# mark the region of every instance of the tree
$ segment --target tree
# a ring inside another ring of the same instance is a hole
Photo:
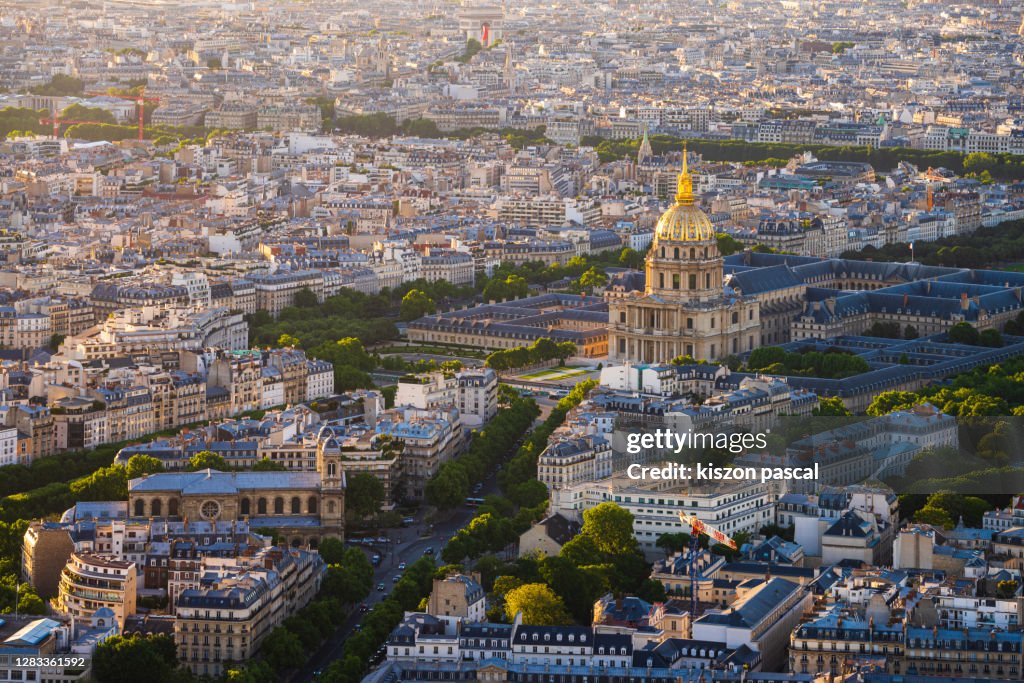
[[[691,539],[690,535],[684,532],[677,532],[673,533],[664,533],[660,535],[656,541],[655,545],[665,551],[666,555],[685,550],[689,545]]]
[[[191,471],[197,471],[205,469],[212,469],[220,471],[228,471],[230,468],[224,458],[218,454],[208,450],[203,450],[190,457],[188,469]]]
[[[87,477],[71,482],[69,487],[76,500],[92,501],[103,500],[115,500],[127,498],[127,482],[126,467],[118,465],[113,465],[109,467],[99,469]]]
[[[1003,599],[1009,599],[1015,597],[1020,585],[1016,580],[1008,579],[1010,580],[1002,580],[997,583],[997,596]]]
[[[47,84],[30,88],[30,92],[35,95],[58,96],[80,96],[84,94],[84,83],[82,80],[62,74],[55,74]]]
[[[134,683],[139,680],[139,672],[145,672],[145,680],[151,683],[162,683],[171,681],[178,664],[176,656],[176,647],[172,638],[166,634],[143,636],[136,634],[128,637],[116,635],[98,644],[93,654],[92,675],[100,683]]]
[[[346,501],[346,509],[350,511],[358,518],[364,518],[376,514],[379,510],[385,496],[385,488],[378,478],[367,472],[357,472],[347,478]]]
[[[325,563],[329,565],[342,563],[345,554],[346,548],[343,542],[337,538],[329,537],[322,540],[318,547],[318,551]]]
[[[283,463],[272,460],[266,457],[263,457],[252,466],[252,471],[284,471],[287,469]]]
[[[550,589],[547,585],[539,583],[523,584],[511,590],[505,596],[505,612],[508,619],[513,620],[518,613],[522,613],[522,623],[529,625],[562,625],[572,623],[566,609],[563,600]]]
[[[87,107],[80,104],[73,104],[64,109],[60,116],[61,119],[88,121],[113,125],[118,123],[112,113],[104,109],[93,107]]]
[[[283,626],[279,626],[272,631],[262,644],[261,651],[266,661],[274,670],[279,672],[298,667],[304,661],[305,651],[298,636]]]
[[[948,513],[944,510],[933,506],[927,505],[915,513],[913,518],[915,522],[931,525],[948,529],[953,528],[954,522]]]
[[[903,335],[904,339],[911,340],[919,338],[919,333],[916,327],[908,324],[904,329]]]
[[[316,293],[306,286],[295,293],[293,303],[294,306],[298,308],[316,308],[320,303]]]
[[[972,325],[966,322],[960,322],[950,328],[947,334],[950,342],[971,345],[978,345],[980,337],[978,330]]]
[[[607,283],[608,279],[606,274],[595,267],[591,267],[579,277],[579,285],[581,289],[587,292],[592,293],[594,289],[604,287]]]
[[[813,415],[818,416],[828,416],[845,417],[853,415],[845,406],[841,398],[837,397],[820,397],[818,407],[813,410]]]
[[[878,394],[866,410],[866,413],[871,416],[882,416],[898,410],[905,410],[924,402],[925,399],[916,393],[905,391],[885,391]]]
[[[642,269],[644,266],[644,255],[629,247],[625,247],[620,253],[618,261],[621,266],[632,269]]]
[[[718,233],[716,236],[717,244],[719,251],[722,256],[728,256],[744,250],[744,245],[729,234],[725,233]]]
[[[150,474],[161,472],[165,469],[162,462],[158,459],[149,455],[137,454],[130,457],[126,466],[126,475],[129,480]]]
[[[403,297],[400,307],[400,318],[404,321],[411,321],[436,312],[436,303],[426,293],[418,289],[412,289]]]
[[[981,332],[979,336],[979,344],[982,346],[996,348],[1002,347],[1004,344],[1002,336],[997,329],[988,329]]]
[[[593,539],[598,550],[611,555],[623,555],[637,552],[638,547],[633,528],[634,517],[631,512],[612,502],[605,502],[584,511],[583,517],[584,521],[581,533]]]

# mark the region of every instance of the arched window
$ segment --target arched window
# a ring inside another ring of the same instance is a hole
[[[144,510],[145,504],[144,500],[140,499],[136,499],[134,506],[134,512],[135,516],[140,517],[144,516],[145,514]]]
[[[674,250],[674,257],[677,261],[680,257],[680,251],[678,247],[677,246]]]
[[[276,497],[274,501],[274,513],[279,515],[284,514],[284,499],[281,497]]]
[[[151,503],[151,516],[157,517],[162,515],[162,501],[159,499],[154,499]]]
[[[301,514],[301,502],[299,497],[295,496],[291,500],[290,508],[291,510],[291,514]]]
[[[178,507],[178,499],[170,499],[168,506],[168,516],[174,517],[178,516],[179,512]]]
[[[307,512],[310,514],[316,514],[318,510],[318,499],[314,496],[310,496],[307,503]]]
[[[247,515],[251,514],[250,509],[250,501],[247,497],[243,497],[240,502],[240,513],[243,515]]]
[[[258,499],[257,506],[257,514],[262,515],[267,514],[267,503],[266,499],[262,497]]]
[[[690,249],[690,253],[689,257],[691,260],[695,260],[696,254],[695,248],[691,247]]]

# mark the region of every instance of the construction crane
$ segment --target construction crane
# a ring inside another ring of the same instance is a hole
[[[699,554],[699,539],[702,534],[713,540],[734,550],[738,549],[735,541],[727,535],[699,519],[696,515],[680,512],[679,517],[681,522],[691,527],[691,532],[689,555],[689,568],[691,596],[691,621],[696,619],[698,607],[697,572],[697,558]]]
[[[93,124],[97,121],[76,120],[61,118],[55,110],[51,117],[40,119],[40,124],[43,125],[52,124],[53,128],[53,134],[54,138],[60,138],[60,125],[65,124],[69,125],[78,124]]]
[[[138,141],[142,142],[144,139],[144,122],[145,106],[146,102],[160,102],[160,98],[156,97],[146,97],[143,89],[138,95],[125,95],[95,92],[89,92],[85,95],[100,97],[110,97],[134,101],[137,107],[138,129]]]

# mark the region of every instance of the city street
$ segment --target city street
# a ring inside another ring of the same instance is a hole
[[[373,551],[362,545],[369,555],[381,554],[381,564],[374,571],[374,587],[364,601],[370,609],[386,597],[393,587],[392,577],[401,573],[397,566],[402,562],[409,564],[422,557],[426,548],[433,548],[435,560],[439,566],[443,564],[440,555],[448,540],[471,520],[475,513],[475,509],[460,507],[454,511],[448,520],[436,524],[430,537],[417,537],[417,528],[391,530],[386,534],[391,538],[399,538],[396,544],[387,544],[391,547],[385,552],[378,543]],[[341,656],[343,643],[363,617],[357,608],[338,629],[290,680],[296,683],[315,680],[315,672],[325,670],[333,661]],[[557,401],[539,395],[536,400],[542,412],[535,425],[547,417]],[[485,482],[479,497],[498,492],[496,477],[492,474]],[[383,583],[387,591],[381,592],[376,590],[377,583]]]

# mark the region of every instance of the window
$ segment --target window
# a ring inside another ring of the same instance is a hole
[[[135,516],[140,517],[145,516],[144,505],[145,507],[145,501],[141,499],[136,499],[134,506],[134,512]]]
[[[626,323],[626,313],[627,312],[624,311],[620,312],[620,323]]]
[[[210,500],[203,503],[200,509],[200,513],[203,518],[209,520],[216,519],[220,512],[220,506],[218,502]]]
[[[301,514],[301,502],[299,497],[293,496],[290,503],[290,508],[291,514]]]
[[[267,514],[267,503],[266,499],[262,497],[258,499],[257,506],[257,514],[262,515]]]
[[[274,514],[284,514],[284,501],[282,497],[277,497],[274,501]]]
[[[680,275],[677,273],[673,275],[673,289],[680,290],[681,283],[680,279]]]
[[[162,515],[162,501],[158,499],[154,499],[151,503],[151,516],[157,517]]]
[[[307,503],[307,512],[310,514],[316,514],[318,509],[318,499],[314,496],[309,496]]]
[[[690,274],[688,280],[689,290],[693,290],[697,289],[697,274]]]
[[[250,515],[250,501],[247,497],[243,497],[240,502],[240,514],[245,515]]]
[[[732,322],[733,324],[737,324],[739,319],[739,316],[738,312],[733,312],[732,315]]]

